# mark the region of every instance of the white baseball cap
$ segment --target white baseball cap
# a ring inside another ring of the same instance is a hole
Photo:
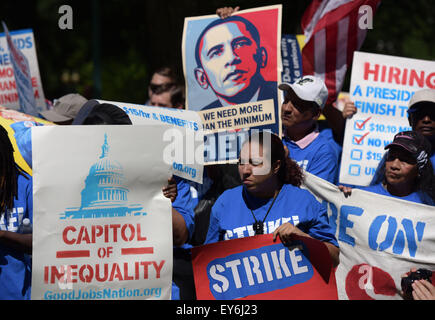
[[[323,80],[319,78],[310,75],[306,75],[292,84],[287,83],[283,83],[279,85],[279,89],[284,91],[288,91],[295,94],[296,98],[302,100],[302,103],[313,103],[321,109],[323,109],[325,105],[328,98],[328,91],[326,86]]]
[[[409,105],[408,114],[416,111],[420,108],[418,107],[428,104],[435,104],[435,89],[424,89],[420,90],[415,92],[415,93],[410,100]]]

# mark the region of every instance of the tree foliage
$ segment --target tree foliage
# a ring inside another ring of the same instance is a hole
[[[53,99],[70,92],[78,92],[89,98],[96,97],[94,72],[95,62],[100,61],[101,99],[140,103],[145,103],[147,96],[147,85],[153,70],[163,65],[174,65],[182,75],[182,65],[181,42],[185,17],[214,14],[217,8],[227,6],[239,6],[244,9],[276,4],[276,1],[230,0],[213,0],[205,1],[179,0],[175,1],[163,0],[144,1],[140,0],[92,0],[88,1],[44,0],[5,0],[0,3],[1,19],[6,22],[10,30],[32,28],[35,36],[39,66],[45,94],[48,99]],[[361,51],[431,60],[435,59],[435,7],[432,0],[395,1],[384,0],[378,10],[374,20],[374,28],[369,32]],[[283,7],[282,33],[300,33],[300,20],[305,9],[310,4],[309,0],[282,1]],[[66,4],[73,8],[73,30],[62,30],[58,28],[59,7]],[[61,79],[64,72],[79,74],[80,80],[76,83],[64,83]],[[99,9],[96,13],[95,4]],[[99,32],[95,34],[96,26]]]

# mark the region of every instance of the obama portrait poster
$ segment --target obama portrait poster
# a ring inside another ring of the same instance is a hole
[[[185,18],[182,47],[183,55],[183,66],[186,83],[186,109],[198,112],[202,119],[205,132],[205,164],[236,162],[240,148],[250,129],[268,130],[281,135],[278,81],[282,69],[280,50],[282,5],[276,5],[239,11],[224,20],[215,15]]]

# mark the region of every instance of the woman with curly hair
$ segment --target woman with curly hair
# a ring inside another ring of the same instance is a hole
[[[25,230],[31,227],[33,212],[33,208],[32,179],[15,163],[13,155],[14,151],[6,130],[0,125],[0,300],[15,300],[30,299],[31,269],[31,262],[29,254],[32,252],[32,234],[31,230]]]
[[[429,205],[435,205],[435,179],[434,170],[430,160],[431,146],[427,139],[421,133],[414,131],[404,131],[395,135],[393,142],[385,147],[387,151],[382,162],[378,168],[378,173],[369,186],[358,188],[363,190],[379,194],[413,202]],[[351,187],[339,186],[346,196],[350,195],[352,190]]]
[[[273,233],[274,239],[279,236],[283,243],[290,242],[293,234],[315,238],[324,242],[329,250],[334,265],[338,264],[339,251],[337,242],[329,225],[326,207],[320,203],[306,190],[299,188],[303,179],[303,175],[299,166],[287,156],[281,139],[277,136],[265,131],[252,134],[243,145],[240,154],[238,167],[242,185],[225,191],[217,200],[212,209],[208,233],[205,243],[211,243],[224,240],[253,236],[257,234]]]

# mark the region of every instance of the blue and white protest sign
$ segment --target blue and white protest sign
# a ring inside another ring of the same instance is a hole
[[[195,112],[182,109],[155,107],[120,102],[97,100],[101,103],[108,103],[113,104],[125,111],[134,125],[150,125],[155,124],[167,126],[163,142],[165,146],[163,155],[165,163],[170,164],[174,175],[202,184],[203,174],[204,152],[204,139],[202,122],[200,116]]]
[[[409,272],[411,268],[424,268],[435,271],[435,253],[433,249],[435,241],[435,222],[434,207],[376,194],[354,188],[348,198],[334,185],[305,171],[305,186],[318,200],[327,202],[329,221],[334,228],[336,237],[340,247],[340,263],[337,268],[336,273],[337,286],[339,299],[362,300],[398,300],[403,299],[399,294],[401,288],[401,275]]]
[[[147,299],[171,299],[173,247],[171,201],[163,196],[162,189],[171,175],[170,165],[164,163],[162,156],[164,150],[163,135],[167,130],[166,126],[154,124],[145,126],[117,126],[109,125],[87,126],[42,126],[32,128],[33,152],[33,186],[34,212],[33,216],[32,299],[54,300]]]
[[[357,112],[352,118],[347,120],[341,162],[340,183],[365,186],[369,184],[384,153],[384,147],[392,141],[395,134],[401,131],[411,130],[408,120],[407,110],[409,101],[416,91],[426,88],[435,88],[435,62],[422,60],[375,54],[359,52],[355,52],[353,61],[350,91],[350,98],[355,104]]]
[[[0,34],[0,76],[2,80],[0,87],[0,104],[7,107],[18,110],[29,115],[38,116],[39,112],[47,109],[40,76],[35,47],[35,43],[32,30],[30,29],[9,32],[5,23],[3,23],[4,34]]]

